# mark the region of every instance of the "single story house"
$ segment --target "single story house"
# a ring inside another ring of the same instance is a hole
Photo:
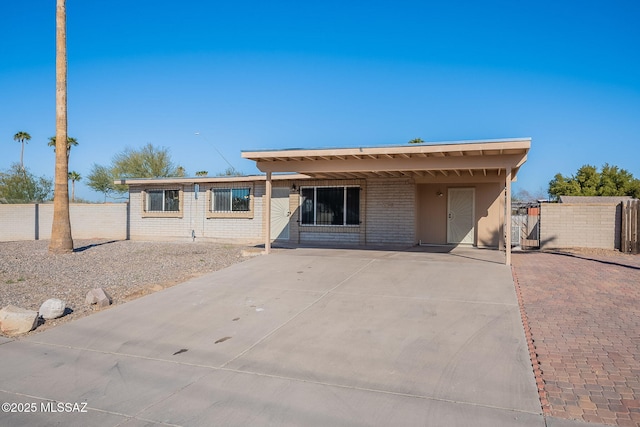
[[[510,264],[510,238],[511,197],[511,186],[530,149],[531,138],[452,142],[432,144],[409,144],[398,146],[325,149],[292,149],[241,152],[243,158],[253,160],[264,175],[224,177],[125,179],[116,182],[130,186],[130,235],[132,239],[214,239],[247,243],[263,242],[268,253],[273,242],[289,244],[376,245],[467,245],[506,249],[506,263]]]

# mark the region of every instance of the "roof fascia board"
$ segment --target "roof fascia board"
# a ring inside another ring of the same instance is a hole
[[[360,172],[383,171],[432,170],[469,169],[481,169],[516,168],[526,160],[526,154],[513,155],[473,156],[448,157],[406,158],[389,158],[350,160],[339,160],[293,161],[257,161],[256,165],[262,172],[296,172],[304,174],[306,172]]]
[[[394,154],[421,154],[455,152],[479,152],[501,150],[527,150],[530,148],[531,138],[517,140],[507,140],[476,142],[466,142],[447,144],[431,144],[427,145],[423,144],[396,146],[378,147],[339,148],[327,149],[294,149],[272,150],[242,151],[241,157],[254,160],[295,157],[346,156],[358,156]]]
[[[245,182],[266,181],[266,175],[252,175],[250,176],[214,177],[188,177],[146,178],[138,178],[114,180],[114,184],[119,185],[136,185],[159,184],[184,184],[207,183],[232,182]],[[272,181],[298,180],[309,179],[310,177],[306,175],[294,173],[292,174],[272,175]]]

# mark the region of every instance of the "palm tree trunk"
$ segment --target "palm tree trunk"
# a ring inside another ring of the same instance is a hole
[[[67,64],[66,41],[66,0],[57,0],[56,13],[56,153],[53,220],[49,253],[68,253],[73,251],[73,243],[71,231],[69,208],[68,179],[68,164],[66,152],[67,132]]]
[[[75,202],[75,180],[72,180],[72,192],[71,201],[74,202]]]
[[[25,143],[24,142],[24,138],[21,142],[21,154],[20,161],[21,167],[24,171],[24,164],[23,160],[24,148]]]

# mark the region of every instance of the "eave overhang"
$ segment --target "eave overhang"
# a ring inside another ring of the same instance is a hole
[[[526,161],[531,142],[530,137],[517,139],[452,142],[448,143],[405,145],[401,146],[322,149],[304,149],[249,151],[242,152],[243,158],[255,161],[259,170],[272,173],[287,172],[294,172],[315,178],[348,178],[399,177],[403,176],[433,178],[445,176],[465,177],[492,176],[504,176],[509,168],[514,179],[522,164]]]

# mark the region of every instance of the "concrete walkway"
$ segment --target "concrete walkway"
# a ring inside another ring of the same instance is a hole
[[[14,403],[17,410],[28,404],[31,413],[0,412],[0,425],[138,426],[157,425],[302,425],[557,426],[587,426],[581,423],[543,417],[525,341],[510,268],[502,265],[502,254],[490,251],[456,250],[446,254],[425,251],[293,249],[262,256],[25,339],[0,341],[0,402]],[[67,413],[65,409],[88,411]]]

